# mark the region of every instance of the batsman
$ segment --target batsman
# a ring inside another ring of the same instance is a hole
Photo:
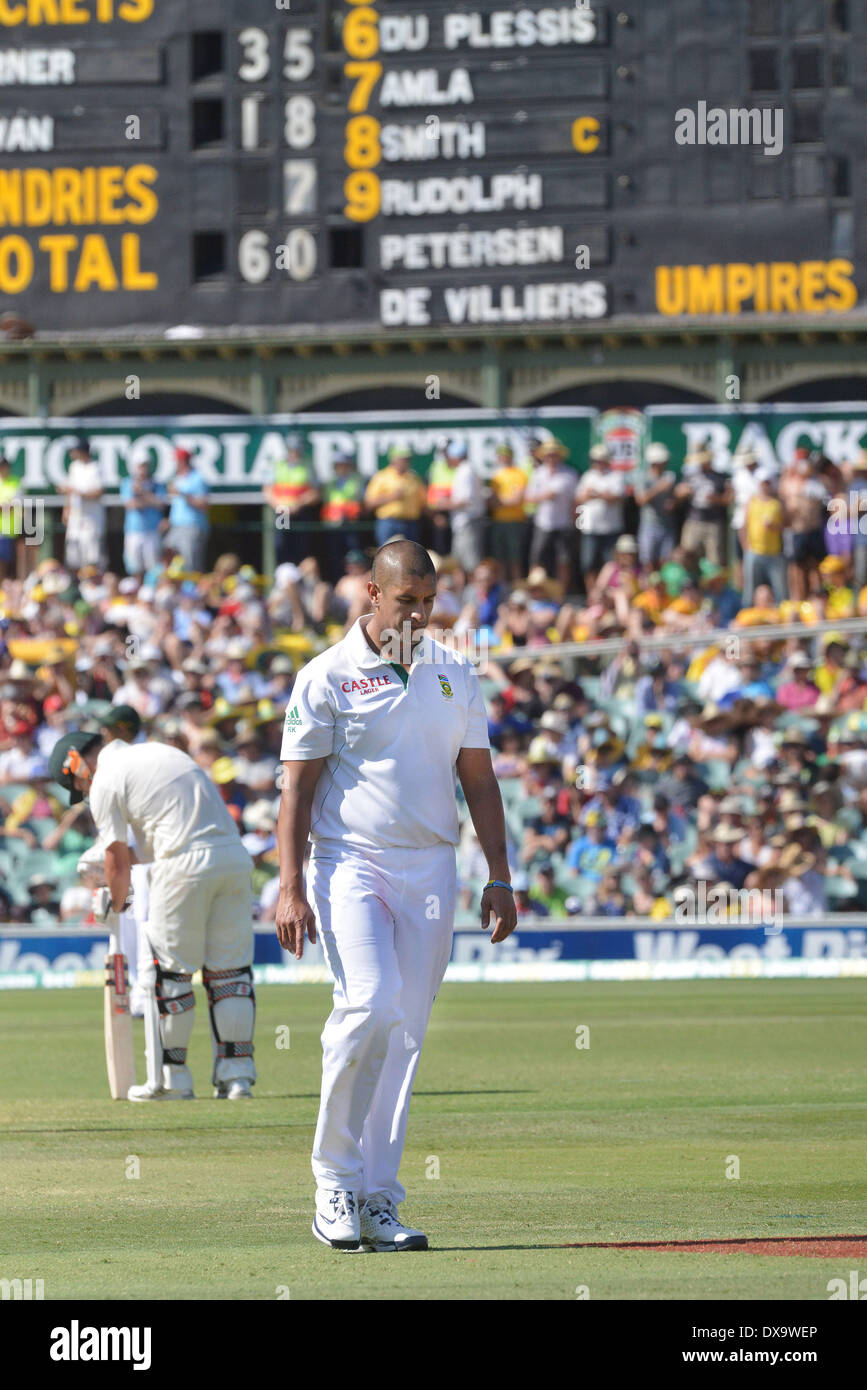
[[[301,959],[305,934],[313,942],[318,928],[334,981],[334,1008],[324,1027],[322,1092],[312,1158],[317,1187],[313,1233],[322,1243],[347,1252],[424,1250],[428,1244],[425,1233],[402,1224],[397,1210],[406,1193],[398,1178],[412,1089],[431,1009],[450,957],[456,892],[456,846],[460,835],[455,786],[458,777],[491,874],[481,898],[481,924],[495,943],[504,940],[517,924],[509,878],[503,806],[492,767],[484,702],[474,668],[424,632],[436,597],[436,576],[428,553],[415,541],[396,540],[378,549],[367,586],[372,612],[359,618],[344,639],[303,667],[292,690],[281,754],[284,772],[278,835],[282,879],[275,926],[282,945]],[[309,834],[313,847],[306,885],[302,865]]]
[[[184,751],[153,741],[129,744],[119,739],[104,745],[101,734],[76,731],[61,738],[50,753],[51,776],[69,791],[72,804],[87,796],[104,856],[107,909],[120,914],[129,902],[133,856],[127,841],[132,830],[140,860],[151,864],[147,933],[154,964],[153,977],[145,992],[145,1028],[155,1040],[160,1066],[144,1085],[131,1087],[127,1099],[141,1101],[194,1098],[193,1077],[186,1057],[195,1015],[191,976],[201,968],[209,1005],[214,1060],[213,1079],[215,1098],[249,1099],[256,1075],[253,1057],[254,1018],[252,861],[212,780]]]

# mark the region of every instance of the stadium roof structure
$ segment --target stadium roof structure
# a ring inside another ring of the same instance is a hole
[[[752,315],[707,320],[642,317],[606,322],[440,329],[408,328],[384,332],[349,324],[330,332],[290,328],[202,327],[192,336],[175,336],[161,328],[122,328],[41,333],[23,341],[0,340],[0,411],[27,416],[70,415],[101,400],[108,403],[122,395],[122,378],[133,371],[146,379],[138,413],[147,413],[148,391],[183,391],[226,400],[226,378],[232,378],[232,403],[252,413],[310,409],[344,391],[369,392],[373,409],[378,391],[420,387],[431,372],[439,375],[444,404],[464,404],[495,408],[547,404],[555,395],[559,403],[592,403],[595,390],[612,383],[650,383],[671,402],[688,397],[726,403],[726,382],[737,376],[740,402],[758,401],[808,383],[819,400],[839,377],[867,377],[867,312],[838,317]]]

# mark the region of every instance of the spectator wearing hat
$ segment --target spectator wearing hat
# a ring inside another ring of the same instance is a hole
[[[605,563],[596,578],[589,595],[589,603],[602,603],[604,596],[610,596],[614,606],[614,611],[621,628],[625,631],[628,626],[632,607],[639,590],[638,544],[632,535],[622,535],[617,540],[612,558]]]
[[[729,571],[702,556],[699,563],[702,590],[710,602],[710,619],[713,627],[728,627],[743,605],[742,594],[729,583]]]
[[[276,704],[287,704],[294,682],[294,664],[289,654],[279,653],[269,661],[267,680],[265,688],[265,696]]]
[[[364,483],[356,468],[354,453],[341,450],[333,460],[334,476],[322,486],[321,520],[325,528],[325,561],[328,580],[333,583],[343,575],[345,557],[348,551],[357,551],[361,544],[359,525],[362,515],[364,495]]]
[[[639,521],[637,542],[639,559],[642,565],[654,569],[666,559],[676,544],[677,535],[674,492],[677,480],[674,471],[669,468],[670,454],[666,446],[660,443],[651,443],[644,454],[648,472],[646,477],[634,490],[634,498],[639,510]]]
[[[449,514],[451,529],[451,553],[468,575],[481,564],[483,549],[483,531],[486,508],[484,492],[478,473],[468,458],[466,444],[456,440],[449,443],[446,450],[446,462],[452,473],[450,497],[440,502],[440,507]]]
[[[752,603],[758,583],[769,583],[776,602],[781,603],[786,596],[785,577],[782,537],[784,522],[783,506],[773,491],[774,475],[770,469],[760,468],[756,473],[757,490],[746,505],[744,528],[743,563],[743,602],[746,607]]]
[[[548,440],[539,445],[537,455],[539,462],[526,488],[525,498],[534,508],[530,555],[530,568],[543,567],[547,575],[559,579],[563,595],[570,591],[575,540],[574,523],[575,515],[576,473],[564,463],[569,453],[558,440]]]
[[[739,702],[747,702],[751,704],[761,697],[769,701],[773,700],[773,689],[769,681],[762,676],[762,665],[754,651],[748,650],[739,658],[735,658],[740,683],[720,696],[719,703],[721,709],[727,709]]]
[[[57,926],[60,920],[60,902],[56,894],[56,884],[52,878],[44,874],[34,874],[28,881],[28,891],[29,903],[27,911],[27,919],[32,925]]]
[[[623,475],[612,468],[610,455],[606,446],[598,444],[591,447],[589,455],[590,465],[581,477],[575,496],[577,507],[577,526],[580,533],[580,563],[587,595],[591,593],[597,574],[611,557],[616,543],[624,528],[624,502],[626,487]]]
[[[70,464],[64,482],[57,485],[57,491],[64,495],[65,499],[61,520],[65,530],[65,566],[73,573],[90,564],[102,571],[106,565],[105,537],[106,529],[106,510],[103,501],[103,487],[99,466],[91,456],[88,441],[80,436],[70,450]]]
[[[511,445],[501,443],[496,446],[496,466],[489,483],[491,495],[490,511],[491,521],[491,555],[499,562],[508,581],[516,584],[522,576],[527,526],[527,512],[525,497],[528,481],[527,473],[517,465]]]
[[[224,668],[217,674],[215,684],[219,693],[231,703],[241,703],[244,695],[251,701],[267,696],[268,682],[259,672],[250,668],[247,663],[248,651],[247,644],[241,639],[232,639],[226,648]]]
[[[717,827],[712,836],[713,849],[709,859],[710,878],[717,882],[731,883],[738,891],[743,888],[753,866],[737,856],[735,852],[735,845],[739,845],[743,838],[743,831],[730,825]]]
[[[709,448],[705,447],[686,458],[682,479],[675,489],[675,497],[687,503],[687,513],[681,539],[685,548],[720,565],[725,565],[725,531],[727,510],[733,495],[729,479],[713,467],[713,454]]]
[[[823,916],[827,910],[825,875],[829,868],[824,861],[824,855],[806,847],[801,843],[789,843],[779,850],[774,859],[752,872],[747,881],[747,887],[763,890],[782,889],[784,911],[794,916]]]
[[[619,769],[602,780],[599,790],[586,804],[580,816],[580,823],[586,825],[590,823],[590,817],[598,813],[602,816],[607,836],[616,843],[627,830],[634,832],[640,824],[642,813],[641,801],[631,793],[633,785],[629,772],[625,769]]]
[[[162,542],[161,529],[165,508],[166,490],[163,484],[153,481],[151,463],[142,458],[132,466],[130,476],[121,480],[119,494],[124,507],[124,567],[128,575],[142,575],[159,563]]]
[[[166,541],[181,557],[185,569],[197,573],[204,572],[208,538],[210,530],[209,511],[209,494],[206,482],[192,465],[190,451],[179,447],[175,450],[176,474],[167,485],[167,494],[171,500]]]
[[[0,583],[8,575],[14,575],[16,567],[16,553],[17,543],[22,531],[20,509],[21,505],[22,485],[21,479],[13,474],[10,460],[0,450]]]
[[[621,918],[627,915],[628,903],[622,888],[620,874],[616,868],[609,868],[602,875],[597,889],[587,900],[585,907],[586,916],[600,916]]]
[[[396,444],[389,449],[387,466],[375,474],[369,481],[365,494],[365,506],[374,513],[376,543],[378,548],[398,536],[418,542],[420,538],[420,519],[425,509],[426,489],[423,481],[411,468],[412,452],[407,446]]]
[[[856,604],[854,591],[845,583],[847,564],[840,556],[827,555],[818,565],[819,580],[826,592],[822,606],[822,612],[825,619],[832,620],[854,617]]]
[[[824,529],[829,491],[811,463],[809,449],[797,448],[791,461],[781,471],[777,491],[784,510],[783,552],[787,562],[788,593],[792,600],[800,602],[819,590],[818,565],[825,555]]]
[[[778,686],[776,693],[776,702],[786,710],[795,711],[813,706],[819,698],[820,691],[810,678],[813,663],[805,653],[798,651],[789,659],[788,670],[791,675],[791,680],[784,680]]]
[[[639,776],[639,780],[655,782],[659,774],[670,770],[674,762],[674,753],[666,744],[662,726],[662,715],[652,712],[644,715],[644,737],[642,742],[638,744],[630,761],[630,770]]]
[[[730,717],[727,711],[722,710],[713,701],[708,701],[698,714],[691,718],[692,729],[686,751],[694,762],[702,763],[713,761],[720,761],[735,764],[739,755],[739,749],[736,741],[731,735]]]
[[[118,685],[111,700],[114,704],[132,707],[144,722],[151,720],[164,710],[165,702],[161,695],[154,689],[150,680],[151,663],[140,656],[132,658],[126,665],[126,678],[123,684]]]
[[[276,565],[300,563],[312,550],[312,528],[318,521],[320,494],[311,466],[304,458],[302,436],[290,433],[286,440],[286,455],[275,463],[273,480],[262,489],[266,504],[273,509],[276,532],[275,557]]]
[[[582,833],[576,836],[569,845],[566,854],[566,866],[585,878],[599,882],[607,865],[613,860],[616,850],[616,843],[606,832],[604,817],[600,811],[591,811],[586,818]]]

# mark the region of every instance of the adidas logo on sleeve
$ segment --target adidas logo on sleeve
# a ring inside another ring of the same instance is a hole
[[[284,727],[286,733],[296,732],[302,725],[302,720],[299,714],[297,704],[288,710],[286,714]]]

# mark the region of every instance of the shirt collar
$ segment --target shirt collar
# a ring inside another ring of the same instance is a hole
[[[346,639],[353,658],[361,667],[371,667],[390,663],[371,647],[362,628],[362,622],[374,615],[367,612],[357,619]],[[423,659],[431,659],[430,647],[431,639],[427,631],[423,631],[421,646]]]
[[[361,666],[370,667],[383,664],[383,658],[370,645],[363,630],[362,623],[374,615],[370,613],[366,613],[357,619],[348,635],[347,641],[354,660]]]

